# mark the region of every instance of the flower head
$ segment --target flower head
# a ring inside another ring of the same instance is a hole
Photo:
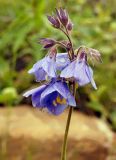
[[[85,52],[81,52],[77,57],[77,59],[75,60],[66,67],[61,73],[60,77],[69,78],[74,78],[78,84],[79,86],[83,86],[91,82],[92,85],[96,90],[97,88],[93,78],[93,72],[91,68],[87,63],[87,58]]]
[[[91,83],[94,88],[97,89],[96,85],[93,78],[93,72],[91,68],[88,63],[89,56],[91,59],[95,59],[98,61],[102,60],[101,59],[101,54],[97,50],[83,46],[81,46],[76,50],[74,52],[73,44],[71,38],[71,32],[73,28],[73,24],[70,19],[68,13],[65,9],[61,8],[58,9],[56,9],[56,13],[52,16],[48,15],[47,18],[54,28],[56,28],[63,33],[67,37],[67,41],[66,39],[58,41],[51,38],[44,38],[40,39],[39,43],[43,46],[44,49],[48,49],[49,50],[47,56],[46,56],[41,60],[34,64],[32,68],[28,72],[31,73],[35,75],[37,81],[49,80],[47,82],[47,83],[37,88],[31,90],[25,93],[24,96],[27,97],[31,95],[32,99],[32,102],[33,106],[43,109],[47,109],[50,113],[57,115],[58,115],[64,111],[64,110],[68,105],[75,108],[76,104],[75,100],[76,98],[76,90],[77,88],[75,84],[77,84],[77,82],[79,86],[83,86],[89,83]],[[66,50],[67,53],[57,53],[57,47],[61,47]],[[71,107],[70,112],[71,113],[72,112],[72,108]]]
[[[68,105],[72,106],[76,106],[76,103],[74,98],[70,92],[66,83],[61,81],[53,81],[49,83],[50,84],[43,85],[37,88],[31,90],[25,93],[24,96],[27,97],[31,95],[32,97],[32,102],[33,106],[41,108],[47,108],[50,113],[57,115],[61,114],[64,110],[64,109],[68,107]]]

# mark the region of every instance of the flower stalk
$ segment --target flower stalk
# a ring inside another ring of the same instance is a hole
[[[63,143],[62,149],[61,160],[66,160],[67,159],[66,156],[67,145],[68,135],[70,125],[72,113],[73,111],[73,107],[70,106],[67,120],[65,131]],[[69,57],[71,54],[71,59],[69,60],[73,60],[74,56],[74,53],[72,41],[70,37],[70,35],[67,29],[67,27],[66,29],[65,27],[66,32],[64,31],[62,30],[60,30],[64,32],[63,33],[67,36],[68,39],[70,44],[71,44],[71,47],[69,51],[68,50]],[[74,98],[75,98],[76,92],[75,82],[73,82],[73,85],[69,84],[70,86],[70,91],[72,86],[72,90]]]
[[[71,119],[73,108],[74,107],[70,107],[69,110],[67,121],[66,127],[65,131],[63,144],[62,149],[61,160],[66,160],[66,156],[67,144],[68,134],[70,125]]]
[[[70,125],[72,113],[73,111],[73,107],[70,106],[67,120],[65,131],[63,143],[61,156],[61,160],[66,160],[67,158],[65,157],[67,157],[66,153],[67,149],[67,145],[68,135]],[[74,82],[73,85],[73,96],[76,97],[76,87]],[[71,89],[71,86],[70,87]]]

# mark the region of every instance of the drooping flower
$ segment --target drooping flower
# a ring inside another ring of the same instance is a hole
[[[56,56],[56,66],[57,70],[60,70],[61,71],[70,64],[70,60],[68,54],[69,53],[58,53]]]
[[[86,54],[85,52],[81,52],[77,57],[77,59],[70,63],[61,73],[60,77],[69,78],[74,78],[76,82],[77,82],[79,86],[83,86],[91,82],[92,85],[96,90],[97,88],[93,78],[93,72],[91,68],[87,63],[87,59]]]
[[[29,70],[28,73],[36,75],[35,76],[37,81],[46,80],[47,77],[50,77],[55,78],[56,76],[56,70],[54,57],[52,58],[48,56],[46,56],[46,57],[39,61],[33,65],[32,69]]]
[[[40,101],[41,94],[47,87],[47,85],[44,85],[40,86],[31,90],[30,90],[23,94],[24,97],[29,97],[31,94],[32,104],[35,108],[36,107],[42,108],[44,106],[41,106]]]
[[[51,113],[55,115],[57,115],[61,114],[64,110],[64,109],[68,107],[68,105],[73,106],[74,106],[75,108],[76,104],[75,100],[73,96],[70,92],[66,83],[59,80],[60,81],[53,81],[48,84],[40,86],[41,87],[36,88],[26,92],[24,95],[25,97],[32,96],[32,102],[33,106],[41,108],[47,108],[47,110]]]
[[[28,73],[34,74],[36,78],[37,81],[46,80],[47,76],[48,77],[54,78],[57,77],[57,73],[56,75],[57,70],[61,71],[63,69],[67,66],[70,62],[68,55],[68,53],[59,53],[56,55],[53,54],[52,56],[51,54],[47,56],[33,65],[32,69],[29,70]]]

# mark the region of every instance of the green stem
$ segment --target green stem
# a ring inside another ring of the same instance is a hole
[[[66,154],[67,144],[67,140],[69,128],[71,119],[72,112],[73,108],[71,107],[70,107],[68,116],[67,121],[65,132],[64,138],[62,151],[61,160],[66,160]]]
[[[72,58],[73,60],[74,54],[73,45],[69,34],[67,29],[66,28],[66,33],[61,27],[60,29],[67,37],[71,45],[72,53],[73,57]]]

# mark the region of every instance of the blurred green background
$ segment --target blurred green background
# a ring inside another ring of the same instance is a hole
[[[14,106],[25,103],[30,103],[23,100],[22,93],[26,90],[38,84],[34,82],[34,77],[28,74],[27,72],[35,62],[43,57],[47,52],[43,50],[41,46],[37,42],[39,38],[44,37],[53,37],[56,39],[65,39],[64,35],[57,30],[52,28],[47,20],[46,15],[52,13],[55,9],[55,7],[59,7],[61,6],[67,9],[74,24],[74,29],[72,35],[74,44],[76,49],[81,45],[85,45],[89,47],[94,48],[99,50],[102,56],[103,62],[102,64],[96,64],[94,67],[94,75],[98,88],[96,92],[89,86],[79,89],[80,97],[85,100],[84,104],[89,110],[98,115],[106,119],[110,123],[112,128],[116,131],[116,62],[115,64],[116,56],[116,10],[115,8],[116,4],[116,0],[66,0],[62,1],[44,0],[0,0],[0,67],[0,106]]]

